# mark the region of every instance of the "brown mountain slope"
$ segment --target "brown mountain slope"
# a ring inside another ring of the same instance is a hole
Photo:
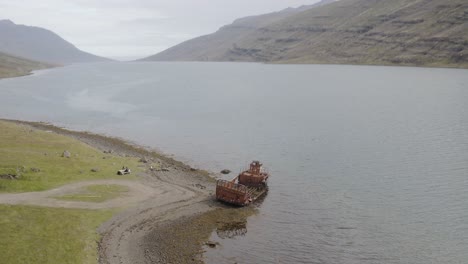
[[[468,67],[468,5],[468,1],[464,0],[342,0],[334,3],[296,13],[258,28],[244,35],[231,34],[224,28],[213,34],[186,42],[149,58],[153,60],[201,60],[224,61],[251,61],[285,63],[333,63],[435,66]]]
[[[255,16],[246,17],[235,20],[232,24],[221,27],[217,32],[209,35],[201,36],[191,40],[184,42],[158,54],[142,59],[147,61],[156,60],[178,60],[213,61],[226,60],[225,52],[232,48],[235,43],[248,39],[250,35],[255,35],[257,31],[264,27],[278,22],[288,17],[312,8],[327,4],[337,0],[323,0],[317,4],[306,6],[302,6],[298,8],[288,8],[281,11]]]
[[[54,67],[51,65],[42,63],[28,60],[21,58],[12,56],[4,53],[0,53],[0,79],[2,78],[15,77],[29,74],[33,70],[43,69],[45,68]]]

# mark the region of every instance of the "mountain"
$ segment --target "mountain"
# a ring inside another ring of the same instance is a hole
[[[33,60],[59,64],[65,64],[87,62],[107,61],[108,59],[90,54],[80,50],[56,34],[46,29],[30,26],[18,25],[9,20],[0,20],[0,51],[9,54]]]
[[[29,74],[32,70],[36,70],[41,69],[53,67],[53,65],[37,62],[17,57],[12,56],[4,53],[0,53],[0,79],[2,78],[15,77]]]
[[[142,59],[144,61],[207,61],[223,61],[234,60],[226,56],[226,52],[233,48],[236,44],[247,38],[268,25],[273,24],[293,15],[315,7],[327,4],[337,0],[324,0],[316,4],[298,7],[299,8],[288,8],[281,11],[260,15],[241,18],[236,20],[230,25],[221,27],[216,33],[195,38],[182,43],[166,50],[158,54]]]
[[[225,61],[246,61],[280,63],[327,63],[434,66],[468,67],[468,4],[467,0],[394,0],[390,1],[380,0],[342,0],[331,3],[287,14],[283,12],[266,15],[276,17],[270,20],[262,19],[262,23],[255,23],[253,19],[238,20],[212,34],[187,41],[151,57],[145,60]]]

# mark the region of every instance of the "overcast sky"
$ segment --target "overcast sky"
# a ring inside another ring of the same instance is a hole
[[[194,37],[214,32],[221,26],[231,23],[234,19],[246,16],[276,11],[289,7],[294,7],[315,3],[320,0],[0,0],[0,19],[9,19],[18,24],[32,25],[50,29],[83,50],[99,55],[119,59],[134,59],[154,54],[176,44]]]

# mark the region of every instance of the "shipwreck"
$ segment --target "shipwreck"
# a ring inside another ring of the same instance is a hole
[[[263,167],[259,161],[254,161],[250,164],[249,168],[243,171],[231,181],[223,180],[218,180],[216,186],[216,199],[226,203],[238,206],[245,206],[254,202],[259,198],[266,194],[268,190],[267,181],[270,175]]]

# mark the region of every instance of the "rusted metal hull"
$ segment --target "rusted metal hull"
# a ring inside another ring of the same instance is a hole
[[[234,205],[243,206],[247,205],[252,202],[251,198],[249,195],[249,191],[247,187],[230,181],[218,180],[216,190],[216,198],[221,201]]]
[[[238,177],[238,182],[246,186],[257,187],[265,187],[268,179],[268,175],[267,174],[261,175],[253,175],[247,172],[242,172]]]
[[[238,206],[245,206],[255,201],[262,196],[268,191],[267,182],[269,174],[261,170],[261,163],[255,161],[250,164],[250,169],[244,171],[231,181],[221,180],[217,180],[216,191],[216,199],[223,202]]]

